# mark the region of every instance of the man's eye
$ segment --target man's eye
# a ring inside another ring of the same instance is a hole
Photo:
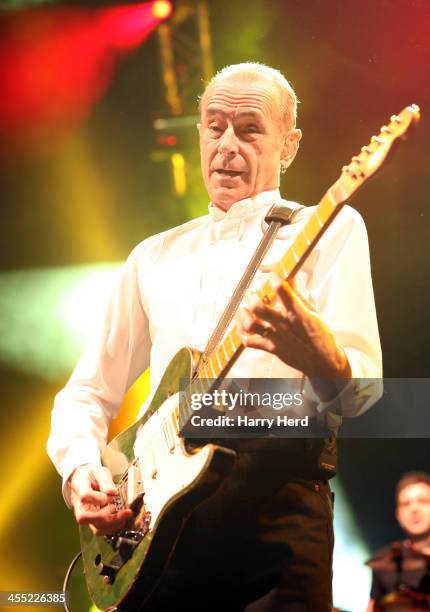
[[[221,132],[221,128],[219,126],[215,125],[209,125],[209,131],[213,133],[219,133]]]
[[[244,131],[249,134],[256,133],[258,132],[258,128],[257,126],[252,124],[253,125],[250,125],[246,126]]]

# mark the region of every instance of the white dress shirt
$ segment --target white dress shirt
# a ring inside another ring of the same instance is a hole
[[[84,463],[100,464],[100,451],[105,447],[109,422],[116,415],[126,391],[150,364],[151,395],[154,392],[170,360],[181,347],[188,346],[203,350],[261,237],[264,226],[264,217],[270,205],[281,202],[279,190],[272,190],[238,202],[225,212],[210,204],[209,214],[146,239],[133,250],[126,262],[117,285],[112,294],[99,328],[85,349],[68,383],[55,399],[48,452],[65,483],[74,469]],[[353,378],[381,378],[382,362],[371,277],[367,235],[363,220],[355,210],[347,206],[342,209],[296,276],[297,289],[311,301],[344,349],[350,363]],[[232,368],[228,376],[240,378],[295,378],[303,380],[303,374],[287,365],[274,355],[255,349],[246,349]],[[297,214],[292,224],[281,229],[252,283],[256,286],[281,258],[316,207],[305,207]],[[348,395],[346,416],[361,414],[376,400],[375,395],[363,397],[354,385],[348,385],[341,395]],[[329,405],[315,402],[315,412],[323,410]],[[66,502],[70,503],[67,487],[63,487]],[[288,201],[290,207],[299,206]]]

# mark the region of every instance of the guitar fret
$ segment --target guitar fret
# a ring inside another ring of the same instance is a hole
[[[310,246],[312,241],[309,237],[306,230],[306,226],[302,231],[303,236],[308,246]]]
[[[296,263],[292,254],[290,250],[286,253],[286,254],[284,258],[284,264],[288,271],[289,269],[289,275],[293,271],[296,266]]]
[[[286,269],[284,259],[282,259],[280,263],[276,266],[275,272],[283,279],[288,277],[290,272]]]
[[[216,378],[218,374],[218,373],[215,368],[213,362],[213,361],[210,357],[208,364],[210,366],[211,376],[207,377],[210,378]]]
[[[322,221],[319,214],[320,210],[320,206],[315,212],[313,216],[316,220],[320,227],[321,229],[324,225],[324,221]]]
[[[230,356],[227,350],[226,344],[224,341],[221,346],[222,350],[223,350],[226,361],[227,364],[229,362]]]
[[[293,246],[296,252],[300,253],[300,259],[304,256],[307,250],[308,246],[308,244],[303,233],[304,232],[300,232],[298,236],[296,238]]]
[[[321,229],[319,224],[314,214],[309,220],[307,224],[306,225],[306,230],[311,237],[312,242],[316,237]]]
[[[234,344],[232,334],[233,336],[233,330],[228,336],[226,339],[227,340],[230,342],[231,348],[231,356],[233,355],[236,349],[236,348]]]
[[[231,342],[234,349],[235,352],[239,347],[241,343],[239,338],[237,335],[236,329],[234,328],[233,328],[230,335],[231,339]]]
[[[222,356],[220,352],[220,351],[219,347],[215,352],[216,352],[216,356],[220,370],[221,372],[226,364],[222,362]]]
[[[241,344],[239,337],[237,333],[237,329],[233,327],[232,332],[232,339],[234,347],[235,353]]]
[[[323,212],[326,221],[328,221],[337,207],[336,201],[332,199],[333,197],[330,189],[325,195],[318,206],[318,210]]]
[[[208,361],[204,366],[203,369],[204,378],[210,378],[210,376],[208,368],[210,364]]]

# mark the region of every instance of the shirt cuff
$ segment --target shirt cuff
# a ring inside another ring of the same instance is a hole
[[[379,400],[383,392],[383,383],[382,379],[361,378],[361,379],[351,379],[334,398],[325,402],[319,402],[317,406],[317,411],[321,414],[329,412],[331,417],[335,420],[336,415],[340,420],[337,426],[340,425],[342,417],[355,417],[361,415]]]
[[[88,440],[79,440],[74,442],[68,451],[64,459],[61,467],[62,471],[62,491],[65,502],[68,507],[71,508],[71,492],[68,480],[73,471],[78,467],[85,464],[93,464],[101,467],[100,451],[97,445],[94,445],[94,441]]]

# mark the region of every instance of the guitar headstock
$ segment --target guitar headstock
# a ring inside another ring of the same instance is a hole
[[[342,204],[348,199],[360,188],[362,184],[377,172],[381,167],[394,143],[400,138],[404,138],[411,127],[417,124],[420,118],[420,110],[417,105],[413,104],[403,109],[398,115],[392,115],[388,124],[382,127],[378,135],[372,137],[368,145],[362,147],[360,153],[352,158],[350,163],[342,167],[342,173],[339,178],[329,191],[332,199],[337,204]]]

